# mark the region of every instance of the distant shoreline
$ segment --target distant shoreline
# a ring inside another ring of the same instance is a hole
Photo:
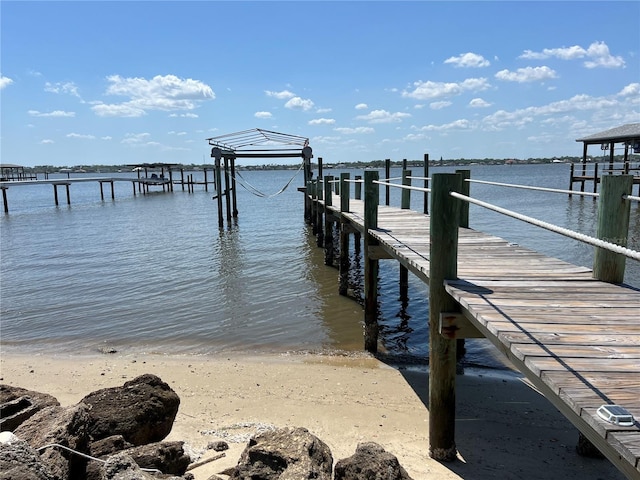
[[[490,158],[480,159],[448,159],[430,160],[428,165],[433,167],[450,166],[463,166],[478,165],[482,166],[501,165],[528,165],[557,163],[562,164],[577,164],[582,163],[582,157],[574,156],[565,156],[561,157],[518,159],[514,158],[494,159]],[[24,166],[24,171],[31,174],[72,173],[107,173],[128,172],[132,171],[131,165],[96,165],[80,164],[72,166],[54,166],[50,165],[30,166]],[[386,160],[374,160],[367,162],[328,162],[323,164],[323,168],[342,168],[346,169],[367,168],[384,168]],[[298,163],[294,164],[276,164],[236,165],[239,170],[290,170],[298,168]],[[196,171],[205,169],[209,170],[213,168],[213,164],[192,164],[175,164],[174,170]],[[423,166],[423,160],[407,159],[407,166]],[[587,163],[608,163],[609,159],[599,159],[588,156]],[[403,161],[394,160],[390,162],[393,169],[403,166]],[[625,158],[621,155],[616,155],[613,163],[621,163]],[[317,169],[317,162],[312,162],[312,168]],[[631,162],[640,161],[640,158],[631,158]]]

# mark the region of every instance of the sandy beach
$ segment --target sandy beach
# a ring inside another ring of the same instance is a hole
[[[36,390],[53,395],[64,405],[72,405],[94,390],[120,385],[143,373],[153,373],[169,384],[181,398],[181,404],[169,440],[182,440],[204,460],[218,453],[206,448],[211,441],[226,440],[230,446],[224,457],[191,470],[197,480],[204,480],[236,463],[250,436],[261,429],[286,426],[303,426],[329,445],[335,461],[352,455],[359,441],[375,441],[395,455],[413,479],[512,479],[615,480],[625,478],[606,460],[582,458],[574,452],[578,433],[543,397],[524,380],[514,375],[477,370],[458,376],[456,438],[460,459],[451,463],[439,463],[428,457],[428,374],[422,369],[393,367],[366,355],[259,355],[179,356],[106,354],[91,356],[27,356],[3,353],[0,357],[0,383]]]

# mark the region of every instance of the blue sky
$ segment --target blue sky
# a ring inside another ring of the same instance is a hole
[[[627,123],[640,122],[640,1],[562,2],[483,1],[465,2],[298,1],[294,2],[34,1],[0,1],[1,41],[0,86],[1,103],[1,162],[27,165],[128,164],[142,162],[210,163],[206,138],[256,128],[308,137],[315,156],[327,162],[421,159],[426,152],[433,158],[520,158],[582,155],[577,138]],[[290,163],[298,160],[251,160],[243,163]]]

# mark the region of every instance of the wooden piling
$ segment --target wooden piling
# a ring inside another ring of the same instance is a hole
[[[0,188],[2,191],[3,205],[4,213],[7,214],[9,213],[8,205],[7,192],[7,188],[5,187],[0,187]]]
[[[451,174],[443,173],[433,175],[431,202],[430,231],[431,242],[430,248],[429,299],[429,367],[430,371],[429,388],[429,437],[430,441],[429,454],[434,459],[444,461],[453,461],[456,457],[457,451],[455,443],[455,386],[456,364],[456,341],[447,339],[440,334],[440,314],[459,311],[458,303],[445,291],[444,280],[457,279],[458,226],[460,215],[460,202],[449,195],[450,191],[460,192],[462,180],[461,174]]]
[[[224,157],[224,170],[225,190],[226,214],[227,222],[230,224],[232,217],[231,205],[230,198],[230,189],[229,166],[229,157]]]
[[[234,218],[238,217],[237,197],[236,194],[236,175],[235,158],[231,158],[231,183],[232,205],[232,213]]]
[[[402,301],[408,301],[408,269],[400,263],[399,268],[399,299]],[[403,187],[401,198],[401,209],[410,209],[411,190]],[[411,186],[411,181],[410,176],[413,173],[405,168],[402,171],[402,186]],[[406,164],[406,160],[404,160],[404,164]]]
[[[362,176],[360,175],[356,175],[355,178],[355,189],[354,198],[358,200],[362,200]]]
[[[385,182],[389,183],[390,173],[390,166],[391,160],[389,159],[385,159]],[[389,185],[385,185],[385,205],[389,206],[390,204],[390,187]]]
[[[324,217],[324,263],[329,266],[333,266],[334,260],[334,252],[333,245],[334,241],[333,236],[333,220],[328,208],[326,208],[332,206],[332,186],[333,176],[327,176],[323,178],[325,212]]]
[[[423,167],[423,178],[424,176],[423,185],[424,190],[429,188],[429,154],[424,154]],[[423,213],[428,215],[429,211],[429,193],[425,190],[423,197]]]
[[[216,190],[216,197],[218,209],[218,220],[219,226],[221,229],[224,225],[223,212],[223,205],[222,198],[223,194],[222,190],[221,171],[221,158],[216,156],[215,161],[215,168]]]
[[[598,214],[597,237],[602,240],[626,247],[629,227],[630,207],[630,202],[622,197],[625,195],[630,195],[633,187],[633,175],[604,175],[602,179],[601,191],[599,197]],[[624,275],[626,259],[624,256],[596,246],[594,259],[593,276],[599,280],[611,283],[623,283]]]
[[[323,229],[324,225],[323,220],[323,215],[327,214],[326,208],[323,208],[322,204],[320,203],[323,199],[323,192],[324,186],[323,181],[321,176],[319,176],[316,182],[315,188],[315,192],[317,200],[317,212],[316,224],[317,228],[316,239],[316,245],[319,247],[323,247],[324,243],[324,237],[325,237]],[[321,163],[321,157],[318,162]]]
[[[349,226],[346,222],[342,222],[340,226],[340,233],[339,272],[339,294],[345,296],[348,294],[348,286],[350,262],[349,255]],[[350,173],[340,173],[340,212],[349,212],[349,202],[350,190],[348,181],[350,176]]]
[[[319,206],[317,192],[318,187],[318,183],[317,179],[314,179],[309,182],[309,194],[311,198],[310,224],[312,228],[312,234],[317,236],[318,230],[318,212]]]
[[[364,346],[366,350],[372,353],[377,353],[378,333],[379,329],[377,321],[378,308],[377,303],[379,261],[371,255],[371,248],[378,246],[379,242],[368,233],[369,229],[377,228],[377,222],[379,198],[379,185],[373,182],[378,181],[379,176],[377,171],[365,171],[365,179],[364,246],[364,289],[365,293],[364,304]]]

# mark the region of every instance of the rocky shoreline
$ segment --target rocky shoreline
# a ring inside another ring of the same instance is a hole
[[[72,480],[127,480],[155,478],[193,480],[194,476],[189,471],[203,463],[184,441],[164,441],[171,431],[180,403],[180,397],[169,385],[153,374],[143,374],[120,386],[101,389],[90,393],[74,406],[62,407],[56,398],[48,394],[7,385],[0,385],[1,434],[0,443],[0,479]],[[412,480],[397,458],[375,442],[360,442],[353,456],[336,462],[334,472],[334,460],[328,445],[303,427],[287,427],[267,430],[250,438],[236,466],[220,472],[222,476],[234,480],[314,479],[321,480]],[[223,451],[229,447],[223,440],[210,444],[214,450]],[[224,478],[213,474],[211,480]]]

